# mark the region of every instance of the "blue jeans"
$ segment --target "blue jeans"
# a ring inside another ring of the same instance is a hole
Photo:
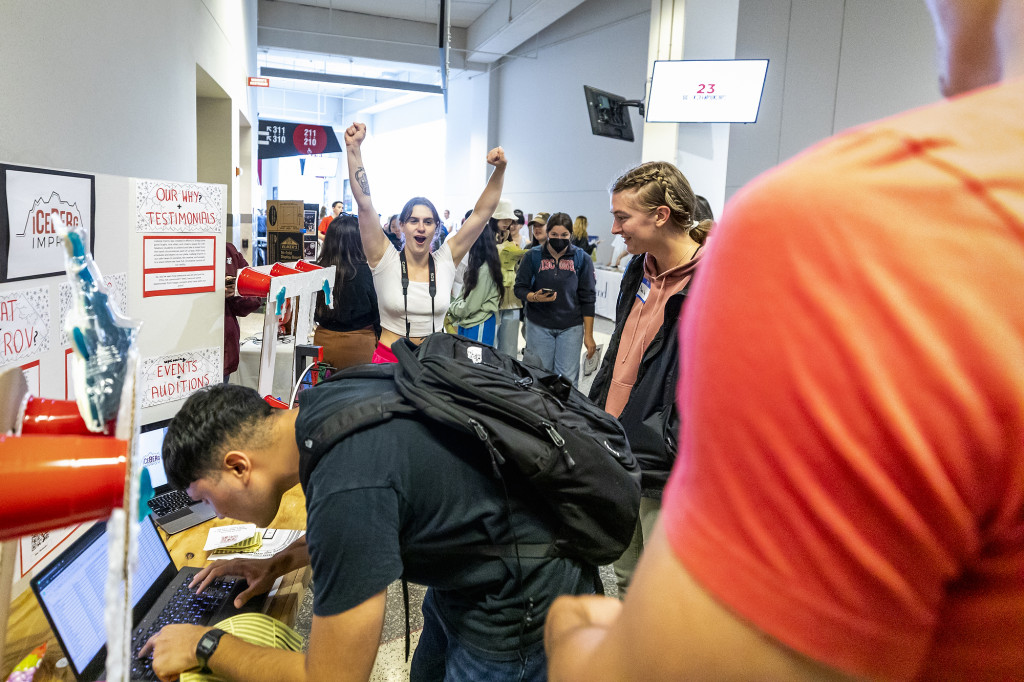
[[[499,311],[500,320],[497,337],[497,346],[498,350],[513,358],[517,358],[518,354],[520,318],[521,309],[512,308]]]
[[[576,386],[578,379],[583,344],[584,330],[583,324],[561,330],[549,329],[532,323],[527,326],[527,347],[541,362],[544,368],[562,375]]]
[[[522,658],[516,657],[512,660],[493,660],[486,658],[464,646],[449,632],[439,614],[434,599],[433,588],[428,588],[423,603],[424,627],[411,664],[410,682],[536,682],[546,681],[546,657],[542,641],[529,646],[522,653]]]
[[[469,338],[488,345],[494,346],[495,340],[497,320],[495,315],[493,314],[480,324],[470,327],[457,326],[457,333],[462,336]]]

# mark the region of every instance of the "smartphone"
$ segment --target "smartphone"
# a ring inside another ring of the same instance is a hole
[[[539,293],[546,295],[549,295],[555,293],[555,290],[548,288],[543,288],[539,290]]]

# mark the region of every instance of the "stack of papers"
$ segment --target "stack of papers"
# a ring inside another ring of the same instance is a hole
[[[290,530],[257,528],[254,524],[237,524],[232,526],[224,526],[211,529],[204,549],[212,554],[218,560],[238,558],[269,559],[304,535],[305,530]]]
[[[209,532],[207,541],[204,547],[204,551],[212,551],[231,547],[247,541],[257,534],[258,529],[255,524],[237,524],[212,528]]]

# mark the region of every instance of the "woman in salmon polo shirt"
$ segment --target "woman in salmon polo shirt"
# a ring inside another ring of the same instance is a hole
[[[614,566],[620,599],[624,597],[638,560],[660,510],[662,492],[675,459],[678,418],[674,400],[679,358],[677,327],[689,285],[701,259],[704,242],[713,223],[709,212],[701,207],[686,177],[674,166],[666,162],[647,162],[629,171],[616,180],[611,188],[612,233],[623,237],[628,253],[634,256],[623,275],[616,310],[616,325],[604,360],[591,388],[590,399],[620,420],[642,471],[642,493],[640,513],[632,542]]]

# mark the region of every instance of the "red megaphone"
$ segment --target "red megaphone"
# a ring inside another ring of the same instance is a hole
[[[26,406],[22,416],[20,433],[26,435],[40,434],[63,435],[98,435],[90,431],[81,415],[76,401],[46,399],[28,395]]]
[[[0,496],[4,501],[0,509],[0,542],[69,525],[108,517],[113,509],[123,507],[128,442],[110,437],[82,436],[23,435],[0,437]]]
[[[278,277],[286,275],[297,274],[301,271],[284,265],[278,262],[272,266],[270,272],[273,277]]]

